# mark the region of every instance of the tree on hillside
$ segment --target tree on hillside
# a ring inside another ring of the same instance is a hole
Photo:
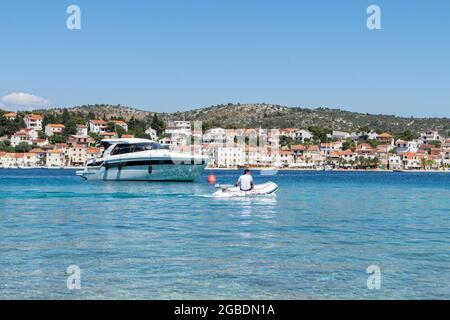
[[[49,142],[52,144],[61,143],[66,143],[66,138],[62,135],[54,135],[49,138]]]
[[[61,122],[61,120],[58,116],[53,113],[50,113],[45,115],[43,120],[42,123],[44,128],[49,124],[55,124]]]
[[[62,120],[61,120],[64,125],[69,121],[71,117],[69,111],[66,109],[64,109],[61,117]]]
[[[115,125],[115,131],[117,134],[119,138],[121,138],[123,134],[127,133],[126,132],[123,127],[117,125],[116,127]]]
[[[347,140],[343,142],[343,150],[354,149],[356,146],[356,144],[354,140],[349,138],[348,140],[347,138]]]
[[[281,147],[288,146],[292,145],[293,139],[291,137],[285,136],[280,136],[279,141],[279,143]]]
[[[156,131],[158,136],[161,136],[165,128],[165,124],[163,120],[158,117],[156,113],[154,113],[152,121],[150,127]]]
[[[441,141],[437,140],[434,140],[430,142],[430,144],[437,148],[440,148],[442,144]]]
[[[96,119],[96,116],[94,112],[90,111],[89,112],[87,116],[88,120],[92,120]]]
[[[376,148],[379,144],[380,143],[376,140],[373,139],[369,139],[365,142],[368,143],[371,147]]]
[[[22,142],[15,146],[15,152],[20,153],[24,153],[29,152],[32,148],[32,146],[25,142]]]
[[[4,141],[0,141],[0,151],[5,152],[11,153],[15,152],[15,150],[12,146],[11,148],[11,142],[8,140],[2,140]]]
[[[374,158],[369,159],[368,163],[369,165],[370,166],[375,168],[379,166],[380,162],[379,158],[378,157],[374,157]]]
[[[73,119],[69,119],[65,124],[64,135],[65,137],[69,137],[71,135],[75,135],[77,131],[76,124],[75,120]]]
[[[399,139],[407,141],[411,141],[419,138],[419,134],[416,133],[409,130],[406,130],[406,131],[394,133],[394,139],[397,140]]]
[[[93,132],[89,132],[89,134],[88,135],[95,140],[96,143],[98,143],[103,139],[102,136],[101,136],[98,134]]]
[[[0,116],[0,136],[10,136],[21,129],[22,128],[26,127],[26,126],[22,118],[18,116],[15,120],[9,120],[2,116],[1,118]]]
[[[114,122],[110,121],[107,124],[107,131],[110,132],[115,132],[116,126],[116,124]]]
[[[311,126],[307,129],[313,134],[313,138],[316,140],[319,140],[320,142],[324,142],[328,140],[327,135],[332,133],[332,130],[327,128],[323,128],[319,126]]]
[[[361,126],[358,130],[358,132],[363,133],[367,133],[371,132],[371,130],[367,125],[365,126]]]
[[[423,158],[422,160],[421,158],[421,167],[426,170],[431,169],[435,164],[435,160],[433,159],[427,159]]]
[[[202,124],[202,131],[205,132],[211,129],[212,127],[213,129],[213,126],[211,122],[207,121],[203,121]]]

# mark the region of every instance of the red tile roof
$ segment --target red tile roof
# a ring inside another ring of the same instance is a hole
[[[39,148],[35,148],[31,150],[30,149],[30,153],[45,153],[45,151]]]
[[[30,114],[32,115],[28,115],[25,117],[31,120],[42,120],[42,116],[40,115],[34,114]]]
[[[306,146],[302,145],[292,145],[291,147],[291,151],[302,151],[306,150]]]
[[[88,154],[97,154],[101,152],[101,149],[97,148],[88,148],[87,151]]]
[[[382,133],[378,135],[377,136],[377,137],[388,138],[392,138],[392,137],[389,133],[383,132],[385,133]]]
[[[15,136],[30,137],[30,135],[26,134],[28,133],[22,132],[17,132],[13,135]]]
[[[59,149],[51,149],[53,150],[48,150],[47,153],[50,153],[55,154],[60,153],[58,154],[64,153],[64,151]]]
[[[107,123],[106,121],[102,120],[90,120],[90,122],[91,122],[95,125],[106,125]]]
[[[320,151],[318,146],[314,145],[307,147],[307,150],[305,151]]]

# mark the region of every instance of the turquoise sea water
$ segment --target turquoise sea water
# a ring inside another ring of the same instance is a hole
[[[277,197],[242,199],[216,199],[209,197],[215,189],[206,183],[206,172],[196,183],[88,182],[74,176],[74,170],[0,170],[0,299],[30,298],[37,299],[140,299],[217,299],[224,298],[247,299],[361,299],[365,298],[378,299],[450,299],[450,174],[426,173],[281,172],[274,176],[262,176],[254,172],[256,182],[273,181],[280,185]],[[70,264],[81,267],[81,290],[68,290],[66,269]],[[381,289],[369,290],[366,285],[368,265],[378,265],[381,270]],[[238,175],[238,171],[217,171],[218,182],[232,183]]]

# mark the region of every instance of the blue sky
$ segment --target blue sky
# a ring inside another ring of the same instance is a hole
[[[169,0],[163,1],[75,0],[71,1],[55,0],[29,1],[2,1],[0,13],[0,98],[18,92],[34,95],[50,101],[50,106],[66,106],[100,103],[122,104],[153,111],[175,111],[231,102],[251,103],[258,102],[276,103],[291,106],[340,108],[353,111],[411,116],[450,116],[450,2],[446,0],[423,1],[413,0],[366,1],[362,0],[329,1],[273,0]],[[71,31],[66,28],[66,8],[73,3],[81,7],[83,29]],[[366,25],[366,8],[372,4],[380,5],[382,15],[382,30],[367,30]],[[3,99],[3,107],[13,108],[9,99]]]

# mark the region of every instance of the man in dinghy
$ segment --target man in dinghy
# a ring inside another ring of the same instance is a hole
[[[251,175],[251,173],[249,169],[245,169],[244,172],[244,174],[240,176],[236,184],[236,186],[240,188],[241,191],[252,191],[254,188],[254,184],[253,179]]]

